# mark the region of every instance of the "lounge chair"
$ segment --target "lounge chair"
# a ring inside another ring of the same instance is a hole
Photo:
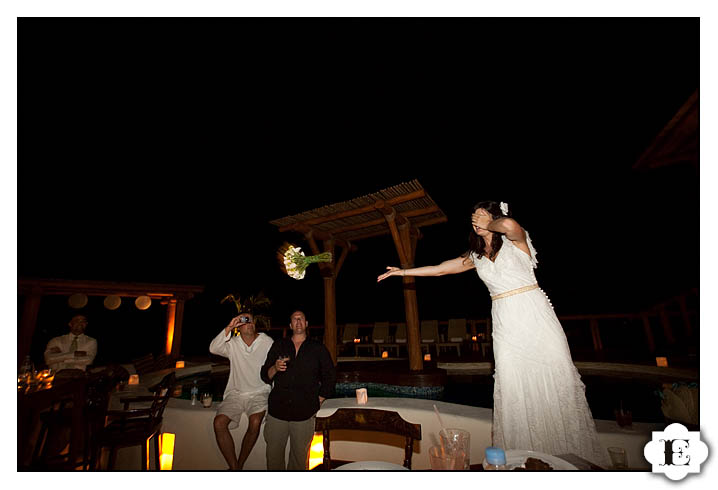
[[[437,356],[438,358],[441,347],[455,347],[457,350],[457,356],[461,355],[460,351],[462,343],[465,340],[467,323],[466,319],[450,319],[448,323],[448,342],[439,342],[437,345]]]

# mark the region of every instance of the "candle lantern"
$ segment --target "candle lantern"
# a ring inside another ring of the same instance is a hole
[[[130,375],[128,383],[130,385],[138,385],[139,383],[139,375],[137,374],[134,374]]]
[[[667,357],[656,357],[656,363],[658,367],[668,367]]]
[[[431,355],[429,354],[425,354],[424,357],[424,361],[431,361]]]
[[[383,359],[389,358],[388,357],[388,353],[387,351],[383,351],[381,356],[382,358]]]
[[[366,404],[368,400],[367,389],[365,388],[359,388],[361,389],[356,389],[356,392],[357,404],[361,405],[365,405]]]
[[[184,368],[185,366],[185,362],[183,361],[176,361],[176,366],[174,366],[178,369]]]

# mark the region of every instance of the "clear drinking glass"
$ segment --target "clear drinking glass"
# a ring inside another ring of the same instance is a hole
[[[627,462],[627,458],[626,449],[619,447],[608,447],[607,450],[609,454],[613,468],[620,470],[628,468]]]
[[[462,469],[469,470],[470,468],[470,454],[471,450],[470,437],[470,433],[465,430],[453,428],[446,428],[448,429],[443,429],[439,432],[442,445],[447,450],[451,452],[456,452],[461,451],[464,456],[464,464]]]
[[[455,450],[440,446],[432,446],[429,451],[429,456],[431,468],[433,470],[463,470],[465,457],[463,450]]]

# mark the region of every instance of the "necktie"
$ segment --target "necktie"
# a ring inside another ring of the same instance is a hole
[[[73,339],[73,340],[70,347],[70,352],[72,353],[76,351],[78,347],[78,338],[76,335]]]

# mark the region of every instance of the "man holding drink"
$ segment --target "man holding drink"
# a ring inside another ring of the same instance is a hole
[[[293,334],[290,339],[281,339],[273,344],[261,369],[261,377],[267,384],[273,384],[268,403],[268,413],[264,430],[268,470],[307,470],[310,445],[314,433],[315,415],[323,401],[333,393],[336,379],[335,368],[329,352],[323,344],[315,340],[308,338],[306,317],[302,311],[295,311],[290,318],[290,326]],[[285,465],[285,452],[288,439],[290,445],[289,462]]]
[[[270,387],[260,378],[260,371],[273,341],[268,335],[256,332],[252,313],[241,313],[230,322],[212,341],[209,348],[211,353],[229,358],[230,362],[230,372],[222,403],[219,406],[214,421],[214,430],[218,446],[231,470],[241,470],[258,438],[262,421],[267,409]],[[236,456],[235,445],[230,430],[238,426],[243,412],[248,415],[248,429],[243,438],[239,456]]]

